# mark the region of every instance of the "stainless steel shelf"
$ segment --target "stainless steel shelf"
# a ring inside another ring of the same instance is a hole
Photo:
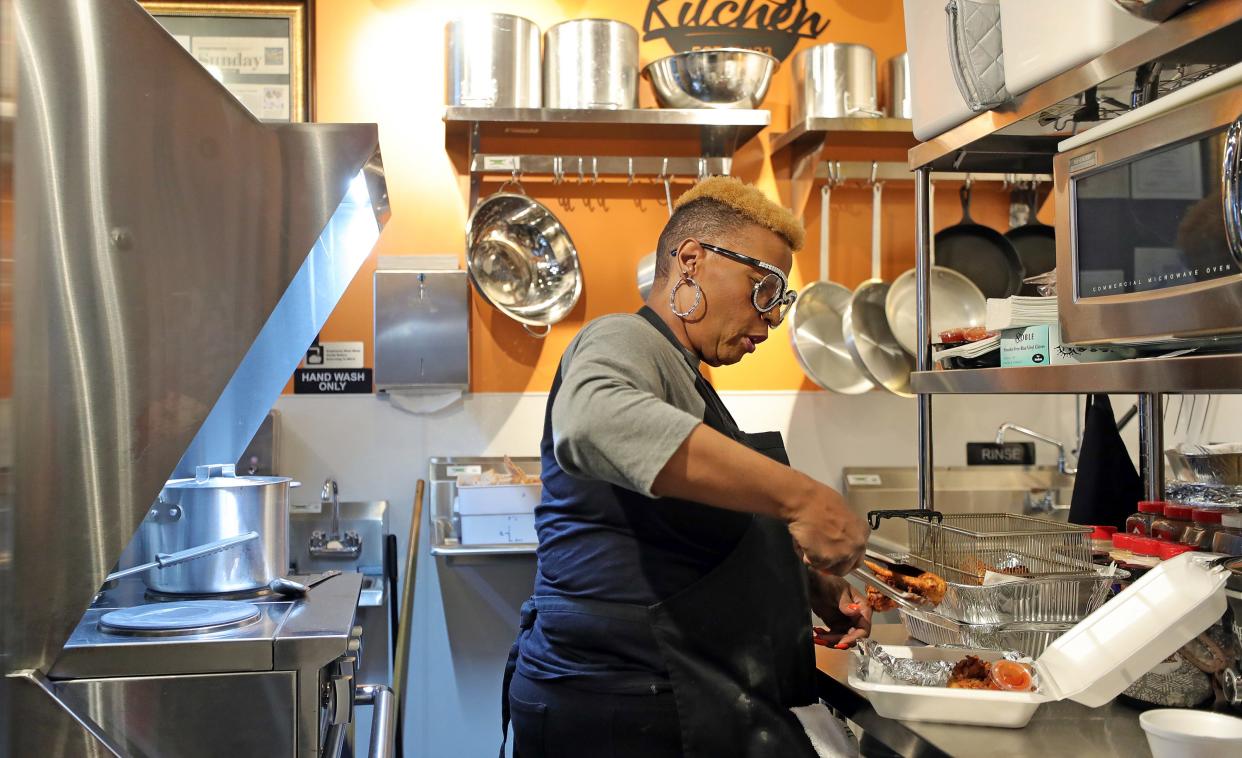
[[[627,158],[717,158],[715,172],[729,174],[733,153],[770,124],[771,114],[766,110],[722,109],[650,109],[604,110],[531,108],[482,108],[451,106],[445,110],[445,146],[458,172],[471,176],[469,205],[473,209],[479,198],[482,174],[476,165],[476,157],[489,152],[512,156],[552,157],[571,153],[574,162],[565,169],[577,169],[577,157],[592,158],[616,157]]]
[[[1242,0],[1206,0],[1148,32],[1030,90],[1003,109],[985,112],[933,139],[915,146],[908,152],[911,169],[926,166],[941,170],[1049,172],[1058,141],[1071,135],[1038,125],[1042,113],[1061,112],[1090,89],[1130,74],[1142,65],[1158,61],[1173,64],[1236,63],[1238,46],[1242,44]]]
[[[789,177],[789,197],[783,198],[798,215],[805,210],[816,176],[817,168],[825,158],[827,153],[836,148],[861,148],[881,151],[908,150],[916,144],[910,120],[887,118],[811,118],[793,126],[790,130],[773,136],[771,146],[773,168],[778,177]],[[876,155],[877,159],[891,156]]]
[[[818,147],[827,141],[836,144],[895,147],[907,147],[913,144],[912,123],[909,119],[883,118],[811,118],[794,126],[788,131],[774,135],[771,144],[771,150],[774,155],[790,148],[795,150]]]
[[[729,153],[754,137],[770,124],[771,114],[766,110],[720,109],[654,109],[604,110],[530,108],[482,108],[451,106],[445,110],[446,139],[477,137],[481,139],[498,138],[542,140],[640,140],[673,141],[710,138]]]
[[[912,373],[911,383],[913,391],[920,394],[1063,394],[1096,392],[1107,393],[1242,393],[1242,354],[1129,360],[1056,366],[949,370]]]

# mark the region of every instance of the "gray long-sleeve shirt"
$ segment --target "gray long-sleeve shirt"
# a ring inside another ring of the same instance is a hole
[[[703,418],[704,403],[695,386],[695,373],[687,362],[688,351],[673,344],[639,314],[616,314],[599,318],[584,327],[567,348],[560,363],[562,384],[551,409],[555,458],[562,469],[573,476],[601,480],[650,496],[653,482],[666,463]]]

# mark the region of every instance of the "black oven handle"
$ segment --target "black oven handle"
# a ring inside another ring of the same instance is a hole
[[[1229,249],[1236,263],[1242,266],[1242,203],[1242,150],[1242,116],[1230,126],[1227,134],[1222,157],[1222,215]]]

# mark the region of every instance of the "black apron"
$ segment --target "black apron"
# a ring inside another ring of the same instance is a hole
[[[533,597],[522,606],[521,631],[506,664],[502,694],[502,730],[507,740],[509,717],[509,684],[515,669],[521,635],[532,627],[539,610],[567,608],[617,623],[648,622],[662,654],[678,711],[683,754],[691,758],[715,758],[726,755],[780,758],[815,757],[814,749],[791,708],[816,703],[814,679],[815,664],[806,572],[786,524],[774,518],[755,516],[732,552],[707,575],[682,591],[652,606],[582,600],[564,597]],[[704,423],[779,463],[789,463],[779,432],[748,434],[741,432],[713,388],[699,375],[697,365],[686,357],[696,375],[696,387],[705,404]],[[676,346],[676,338],[653,311],[644,307],[639,313]]]
[[[1121,437],[1108,396],[1104,394],[1092,394],[1088,396],[1085,414],[1084,431],[1068,520],[1073,524],[1113,526],[1124,532],[1126,519],[1136,510],[1137,502],[1143,499],[1143,483]]]

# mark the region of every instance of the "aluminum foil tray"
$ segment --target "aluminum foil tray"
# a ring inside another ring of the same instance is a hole
[[[914,611],[902,607],[899,611],[903,626],[910,637],[934,646],[1013,651],[1032,658],[1038,658],[1050,644],[1073,627],[1074,623],[1053,623],[1019,622],[1003,624],[964,624],[934,612]]]

